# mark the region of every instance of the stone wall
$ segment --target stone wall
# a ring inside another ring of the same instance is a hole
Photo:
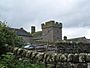
[[[6,49],[7,47],[8,51],[10,51],[14,53],[15,56],[16,54],[16,57],[21,58],[23,58],[23,61],[25,59],[26,61],[26,59],[30,61],[30,63],[34,63],[32,64],[37,63],[45,64],[45,68],[47,68],[48,65],[51,65],[51,68],[87,68],[88,64],[89,62],[90,64],[90,44],[86,43],[88,44],[84,43],[78,43],[72,42],[74,43],[70,42],[56,42],[58,43],[54,43],[58,48],[62,48],[62,46],[65,50],[62,51],[64,52],[53,53],[47,52],[49,51],[44,52],[40,52],[27,50],[22,48],[14,47],[7,46]],[[71,51],[66,49],[71,48],[72,51],[70,52]]]
[[[32,37],[26,36],[18,36],[22,38],[25,43],[29,43],[32,39]]]
[[[57,52],[60,53],[90,53],[90,44],[88,43],[83,43],[71,42],[62,42],[60,43],[56,43],[55,45],[57,48]]]
[[[21,58],[26,58],[24,59],[28,58],[26,59],[30,60],[30,63],[38,63],[45,64],[45,68],[47,68],[48,65],[51,65],[51,68],[87,68],[87,63],[90,63],[90,53],[52,53],[52,54],[47,52],[45,53],[41,53],[33,51],[31,51],[24,49],[16,47],[7,47],[9,51],[10,51],[14,53],[15,56],[16,54],[16,57]]]

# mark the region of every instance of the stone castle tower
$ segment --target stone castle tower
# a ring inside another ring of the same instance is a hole
[[[48,41],[52,42],[62,40],[62,23],[60,23],[53,21],[49,21],[47,22],[44,24],[45,23],[41,24],[42,30],[42,40],[44,41]]]

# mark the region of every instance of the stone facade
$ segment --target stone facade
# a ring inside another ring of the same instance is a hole
[[[25,43],[29,43],[30,41],[31,39],[32,41],[32,36],[26,31],[22,28],[19,29],[15,28],[9,28],[9,30],[15,31],[16,35],[17,35],[22,38]]]
[[[62,40],[62,23],[60,23],[53,21],[49,21],[44,24],[41,24],[42,30],[42,40],[44,41],[48,41],[52,42]]]

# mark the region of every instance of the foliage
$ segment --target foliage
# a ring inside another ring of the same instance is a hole
[[[22,41],[23,43],[22,39],[15,34],[15,31],[11,31],[8,26],[4,25],[6,24],[2,22],[0,22],[0,45],[2,45],[2,46],[6,44],[14,46],[17,45],[19,45],[17,46],[21,45]]]
[[[41,64],[31,64],[28,60],[26,61],[21,59],[20,61],[18,58],[17,59],[15,55],[12,54],[14,53],[8,52],[6,51],[8,50],[6,50],[4,45],[7,44],[13,46],[11,47],[19,46],[23,44],[22,38],[17,36],[15,33],[16,32],[9,29],[9,28],[5,23],[1,22],[0,23],[0,68],[43,68],[43,65]]]
[[[0,21],[0,55],[6,53],[7,51],[6,47],[4,46],[7,44],[11,46],[16,47],[14,46],[22,47],[22,46],[24,43],[21,37],[17,36],[14,30],[10,30],[10,27],[7,26],[6,23]]]
[[[43,64],[32,64],[28,61],[25,61],[16,59],[14,55],[13,54],[13,53],[8,52],[7,54],[3,54],[0,59],[0,68],[43,68]]]

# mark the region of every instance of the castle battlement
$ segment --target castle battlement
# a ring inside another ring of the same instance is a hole
[[[57,27],[55,28],[59,27],[62,28],[62,23],[56,22],[52,20],[51,20],[47,22],[46,21],[44,25],[44,22],[42,25],[41,23],[42,29],[52,27]]]
[[[46,22],[41,25],[42,27],[42,37],[44,41],[48,41],[46,40],[51,41],[54,42],[52,41],[62,40],[62,23],[56,22],[52,20],[51,20],[47,22]]]

